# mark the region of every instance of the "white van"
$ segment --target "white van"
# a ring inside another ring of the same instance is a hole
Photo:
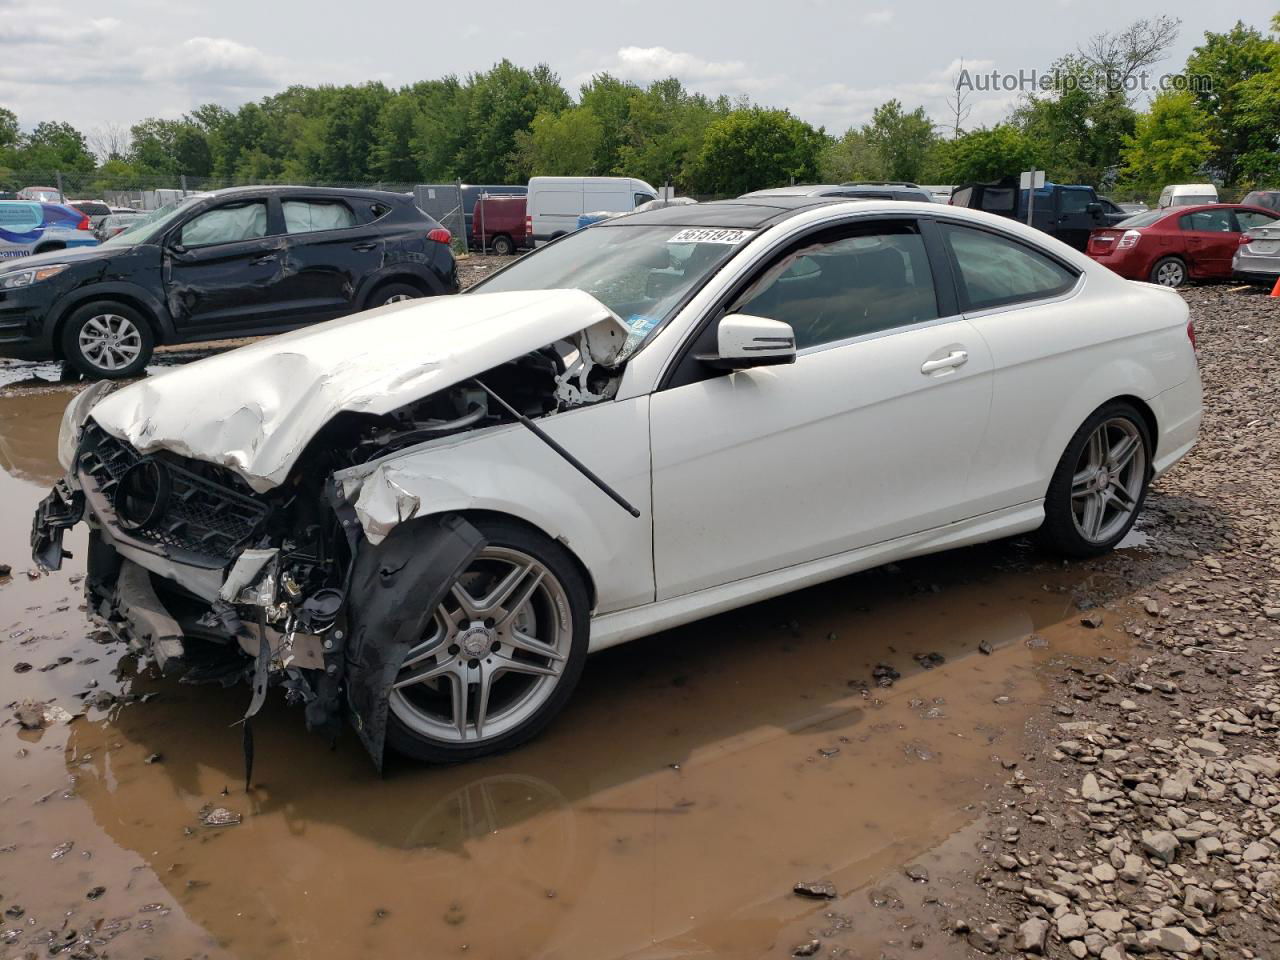
[[[1212,184],[1185,184],[1166,186],[1162,191],[1159,198],[1158,207],[1162,209],[1170,207],[1217,203],[1219,199],[1216,187]]]
[[[600,211],[627,213],[639,205],[657,198],[658,191],[642,180],[623,177],[562,177],[540,176],[529,180],[526,215],[534,245],[538,246],[577,229],[579,217],[585,214]]]

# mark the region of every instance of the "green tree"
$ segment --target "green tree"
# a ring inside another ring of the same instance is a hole
[[[21,136],[19,123],[16,114],[6,108],[0,107],[0,152],[11,150],[20,144]]]
[[[528,171],[521,166],[516,139],[517,132],[528,129],[539,112],[558,113],[572,105],[557,76],[543,63],[528,71],[504,59],[489,71],[469,78],[467,137],[460,146],[457,162],[462,177],[476,183],[502,182],[509,177],[517,181],[528,179]]]
[[[1008,122],[991,128],[982,128],[970,131],[951,141],[939,142],[937,171],[933,176],[941,183],[986,182],[1017,174],[1033,167],[1043,169],[1043,165],[1037,156],[1034,144],[1020,129]]]
[[[1195,180],[1212,153],[1212,145],[1206,130],[1206,119],[1191,93],[1183,91],[1168,91],[1156,96],[1148,112],[1138,117],[1134,134],[1125,139],[1124,166],[1121,176],[1122,186],[1135,192],[1148,195],[1156,193],[1166,184]]]
[[[731,106],[726,96],[713,100],[686,90],[677,78],[671,77],[650,84],[646,89],[632,93],[616,173],[633,176],[659,186],[670,180],[681,189],[694,189],[695,170],[708,130],[713,122],[729,114]]]
[[[908,113],[904,112],[900,101],[893,99],[874,110],[872,122],[862,131],[867,143],[879,155],[886,179],[912,181],[920,178],[930,148],[937,138],[931,121],[921,106]]]
[[[16,157],[16,165],[22,169],[44,172],[88,172],[96,168],[96,160],[89,148],[85,137],[75,128],[66,122],[42,121],[22,141]]]
[[[818,179],[823,183],[838,183],[848,181],[879,180],[886,179],[886,167],[878,149],[870,142],[865,131],[851,127],[838,139],[829,140],[820,153]]]
[[[452,75],[439,80],[416,84],[412,92],[422,107],[416,123],[411,145],[420,176],[428,182],[442,182],[462,177],[459,159],[463,146],[471,132],[469,125],[471,90]]]
[[[395,94],[384,104],[376,125],[373,145],[370,150],[370,164],[373,172],[381,180],[395,182],[415,182],[418,176],[418,162],[414,152],[414,138],[423,109],[422,102],[407,88]]]
[[[517,131],[517,140],[520,166],[529,171],[529,175],[570,176],[596,175],[601,172],[596,166],[604,136],[604,125],[590,108],[580,106],[569,109],[558,114],[540,113],[534,119],[530,131]]]
[[[341,182],[357,182],[371,179],[371,147],[376,143],[375,136],[381,113],[392,95],[381,82],[337,88],[328,106],[323,125],[323,142],[320,153],[318,174],[322,179]]]
[[[811,181],[817,177],[819,156],[826,142],[825,134],[793,116],[789,111],[753,107],[745,109],[737,109],[713,121],[709,126],[694,168],[693,180],[700,192],[735,195],[758,189],[786,184],[791,180]]]
[[[583,85],[580,90],[579,105],[588,110],[601,122],[601,134],[592,167],[602,175],[625,175],[622,166],[622,150],[630,117],[633,99],[641,93],[640,88],[633,84],[613,77],[609,73],[596,74],[589,83]]]
[[[1204,43],[1194,49],[1186,64],[1186,76],[1192,80],[1198,106],[1208,116],[1213,147],[1211,162],[1227,182],[1234,182],[1240,173],[1240,159],[1253,150],[1264,149],[1268,140],[1274,145],[1276,127],[1269,122],[1266,109],[1259,110],[1258,96],[1269,88],[1266,80],[1250,83],[1257,77],[1273,74],[1280,69],[1280,42],[1238,21],[1229,32],[1221,34],[1206,32]]]

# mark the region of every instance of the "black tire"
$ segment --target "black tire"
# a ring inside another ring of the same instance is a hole
[[[495,255],[504,256],[511,256],[515,251],[515,245],[511,238],[505,235],[498,235],[492,238],[491,249]]]
[[[151,358],[155,342],[154,331],[149,321],[136,309],[120,302],[103,300],[87,303],[75,309],[63,324],[60,340],[64,359],[88,379],[120,379],[134,376],[141,372]],[[107,346],[93,347],[92,332],[120,330],[115,349]]]
[[[1149,282],[1173,288],[1179,287],[1187,281],[1188,277],[1186,264],[1179,258],[1175,256],[1169,256],[1161,259],[1155,263],[1149,276]]]
[[[1079,428],[1067,446],[1054,472],[1045,498],[1045,520],[1038,534],[1043,544],[1053,550],[1070,557],[1084,558],[1101,555],[1113,549],[1129,531],[1143,507],[1150,483],[1153,444],[1146,418],[1131,404],[1123,401],[1113,401],[1099,408]],[[1103,425],[1120,421],[1127,423],[1141,442],[1141,465],[1133,471],[1140,476],[1140,487],[1134,499],[1134,505],[1125,522],[1119,523],[1102,538],[1090,539],[1083,534],[1076,515],[1073,488],[1086,448],[1095,432]]]
[[[372,295],[367,308],[371,309],[395,302],[412,299],[417,299],[424,296],[421,289],[406,283],[390,283],[376,289]]]
[[[478,518],[471,521],[485,537],[488,547],[511,548],[536,559],[558,582],[567,598],[572,634],[563,669],[549,696],[531,716],[504,734],[470,744],[450,742],[425,735],[402,720],[394,707],[388,710],[387,743],[396,751],[413,759],[430,763],[448,763],[464,761],[509,750],[526,742],[542,731],[567,703],[580,678],[587,654],[590,625],[590,602],[588,588],[574,560],[563,546],[538,532],[521,524],[500,518]]]

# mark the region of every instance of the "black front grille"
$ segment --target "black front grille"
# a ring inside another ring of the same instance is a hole
[[[241,481],[222,468],[186,460],[164,452],[153,456],[162,463],[170,480],[167,503],[161,515],[144,529],[127,531],[130,537],[165,547],[177,559],[220,565],[234,558],[263,526],[270,507],[230,486]],[[82,480],[109,505],[113,505],[115,492],[125,472],[145,457],[89,419],[83,432],[77,460]]]

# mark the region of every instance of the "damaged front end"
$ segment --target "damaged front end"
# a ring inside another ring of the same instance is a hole
[[[308,437],[276,486],[226,464],[217,450],[188,455],[199,446],[195,427],[183,442],[140,448],[128,438],[141,435],[135,422],[121,423],[110,411],[136,410],[137,400],[100,407],[77,412],[66,475],[41,504],[32,523],[33,557],[44,569],[60,568],[62,532],[84,519],[90,527],[85,586],[90,615],[166,675],[194,683],[251,684],[247,721],[259,710],[271,685],[283,687],[289,702],[302,706],[308,729],[335,737],[346,715],[380,770],[382,766],[390,687],[409,647],[420,640],[446,591],[484,546],[484,538],[462,514],[432,512],[430,505],[408,496],[397,506],[396,522],[368,531],[354,507],[360,486],[336,481],[335,476],[456,435],[522,422],[538,433],[533,421],[611,397],[617,391],[625,326],[606,320],[383,412],[371,413],[367,404],[344,405]],[[251,763],[251,745],[246,726],[246,758]]]

